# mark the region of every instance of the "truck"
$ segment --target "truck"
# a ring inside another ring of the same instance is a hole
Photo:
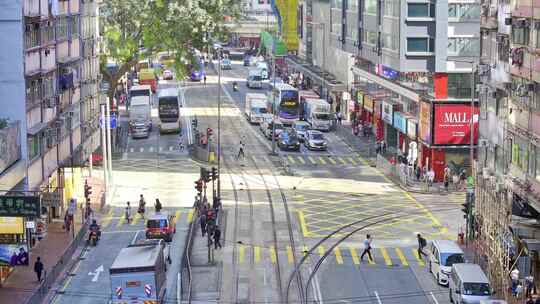
[[[141,69],[139,72],[139,83],[142,85],[150,85],[151,87],[152,92],[155,93],[157,89],[157,78],[154,69]]]
[[[263,122],[263,116],[267,113],[266,106],[266,95],[259,93],[247,93],[245,97],[245,113],[246,117],[250,123],[258,124]]]
[[[318,94],[311,90],[299,90],[299,94],[298,92],[299,97],[300,107],[300,111],[299,115],[301,120],[305,120],[304,115],[304,104],[307,98],[308,99],[318,99],[320,98]]]
[[[318,99],[306,98],[303,107],[304,118],[310,125],[312,129],[323,131],[329,131],[331,126],[331,108],[330,104],[323,99]]]
[[[157,243],[154,242],[150,243],[134,244],[120,250],[120,251],[109,269],[111,293],[111,304],[140,303],[164,303],[164,297],[166,293],[166,259],[164,256],[164,246],[161,242]]]
[[[135,123],[144,123],[150,132],[152,128],[151,107],[151,102],[149,96],[136,96],[131,98],[128,112],[129,118],[129,124],[131,129]]]
[[[252,68],[248,70],[247,87],[250,88],[262,88],[262,83],[263,79],[262,74],[263,76],[263,72],[261,69],[257,68]]]

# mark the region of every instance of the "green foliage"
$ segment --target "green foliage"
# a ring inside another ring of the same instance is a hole
[[[8,126],[9,122],[9,118],[0,118],[0,130],[6,128]]]
[[[225,15],[234,18],[239,16],[239,1],[233,0],[112,0],[102,2],[100,13],[102,27],[101,31],[104,42],[104,50],[100,59],[102,75],[111,83],[111,88],[115,88],[118,78],[131,69],[139,60],[152,57],[162,51],[171,51],[175,52],[173,57],[175,61],[174,68],[179,76],[187,74],[187,65],[193,61],[193,48],[203,50],[208,43],[209,36],[221,38],[228,33],[223,25]],[[120,66],[116,75],[109,75],[105,68],[107,61],[114,61]]]

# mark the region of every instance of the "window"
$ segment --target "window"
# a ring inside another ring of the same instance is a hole
[[[369,14],[373,14],[373,15],[377,14],[377,0],[365,0],[365,6],[364,13]]]
[[[382,38],[382,46],[383,48],[397,51],[398,47],[398,37],[395,35],[383,33],[381,34]]]
[[[376,45],[377,43],[378,38],[376,37],[378,36],[377,32],[370,31],[364,30],[363,41],[363,42],[367,44]]]
[[[384,8],[383,15],[386,16],[395,17],[399,17],[400,15],[400,2],[397,0],[388,0],[383,2],[384,6]]]
[[[38,23],[33,23],[35,24],[26,24],[25,29],[25,34],[24,39],[25,37],[25,47],[26,49],[35,47],[40,45],[40,38],[39,31],[40,33],[40,28]]]
[[[408,17],[434,17],[434,10],[431,4],[427,3],[408,3]]]
[[[448,37],[448,56],[479,56],[480,52],[480,40],[477,38],[455,38]]]
[[[29,135],[27,140],[28,146],[28,159],[31,160],[38,156],[40,152],[40,145],[39,140],[40,136],[39,135],[31,136]]]
[[[40,100],[41,100],[42,96],[41,83],[41,79],[36,79],[27,83],[26,88],[26,98],[28,103],[31,104]]]
[[[535,153],[535,174],[536,180],[540,181],[540,153],[537,153]],[[537,150],[537,152],[540,148],[539,147],[535,147],[535,150]]]
[[[57,20],[56,27],[56,38],[59,39],[63,39],[67,38],[68,34],[68,22],[67,18],[61,18]]]
[[[500,61],[508,61],[509,57],[510,49],[509,39],[507,35],[498,35],[497,38],[497,47],[498,57]]]
[[[78,36],[79,34],[79,17],[77,16],[72,16],[70,20],[71,26],[71,36]]]
[[[463,74],[457,73],[448,73],[448,98],[466,99],[471,97],[471,74],[467,73]]]
[[[512,39],[513,43],[518,44],[524,45],[528,45],[529,41],[529,37],[530,31],[529,27],[519,27],[513,26],[512,29]]]
[[[358,4],[359,0],[346,0],[347,10],[355,12],[359,11],[358,10]]]
[[[43,78],[42,86],[43,88],[43,97],[45,98],[49,98],[54,96],[55,92],[55,80],[52,76],[48,76]]]
[[[434,48],[434,40],[430,38],[426,37],[421,37],[416,38],[407,38],[407,52],[433,52]]]
[[[342,4],[343,0],[331,0],[331,8],[340,9],[342,9]]]
[[[449,9],[448,13],[449,21],[457,21],[480,20],[480,6],[476,4],[452,3],[448,4]]]

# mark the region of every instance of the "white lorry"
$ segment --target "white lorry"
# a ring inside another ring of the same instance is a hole
[[[258,68],[250,68],[248,74],[247,83],[246,83],[248,88],[262,88],[262,83],[263,79],[262,74],[262,70]]]
[[[131,127],[136,123],[144,123],[147,127],[149,131],[152,129],[151,105],[150,97],[146,96],[134,96],[136,97],[131,97],[129,111],[129,123]]]
[[[250,123],[262,123],[264,115],[267,113],[266,104],[266,95],[259,93],[247,93],[245,99],[245,112],[246,117]]]
[[[323,99],[318,99],[306,98],[304,104],[304,118],[310,125],[312,129],[324,131],[329,131],[331,126],[331,105]]]

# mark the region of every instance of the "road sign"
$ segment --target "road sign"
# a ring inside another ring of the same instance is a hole
[[[104,271],[104,269],[103,265],[101,265],[93,272],[89,272],[88,274],[89,276],[93,276],[92,281],[93,282],[97,282],[99,277],[100,273]]]
[[[117,126],[117,119],[115,114],[114,113],[109,116],[108,116],[110,120],[110,129],[115,129]],[[100,127],[103,127],[103,121],[101,117],[100,118]],[[106,117],[105,119],[107,120],[107,116],[104,117]]]
[[[30,217],[35,216],[40,216],[40,196],[0,196],[0,216],[9,216],[22,217],[26,216]]]

